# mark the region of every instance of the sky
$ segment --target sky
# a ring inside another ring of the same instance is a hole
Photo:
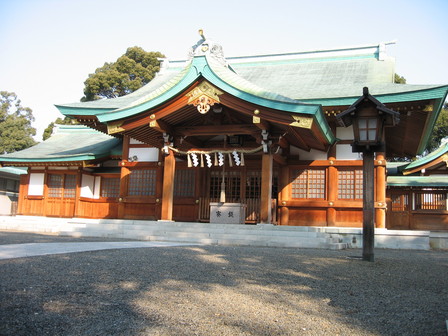
[[[35,119],[33,125],[37,130],[36,140],[40,141],[45,127],[61,115],[54,104],[77,102],[83,95],[84,82],[90,73],[107,62],[113,62],[124,53],[128,47],[138,46],[147,51],[160,51],[172,60],[185,59],[191,46],[200,39],[198,30],[203,28],[205,36],[221,44],[226,56],[241,56],[327,49],[341,47],[376,44],[396,40],[396,44],[387,46],[387,54],[396,58],[396,72],[407,79],[408,84],[448,84],[448,25],[446,21],[448,10],[448,0],[377,0],[373,1],[347,0],[242,0],[208,1],[164,0],[0,0],[0,91],[16,92],[23,106],[32,108]]]

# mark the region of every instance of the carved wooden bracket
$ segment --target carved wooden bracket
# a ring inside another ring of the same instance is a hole
[[[207,82],[205,80],[185,95],[189,98],[188,105],[193,105],[197,107],[198,111],[202,114],[206,114],[215,103],[220,103],[219,95],[223,94],[223,92],[219,90]]]

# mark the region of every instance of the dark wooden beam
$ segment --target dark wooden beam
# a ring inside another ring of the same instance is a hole
[[[260,131],[251,124],[248,125],[213,125],[197,126],[193,126],[177,127],[175,133],[183,136],[198,136],[221,135],[231,135],[248,134],[252,134]]]
[[[153,129],[161,133],[175,134],[174,133],[174,129],[171,125],[167,123],[162,120],[152,120],[149,122],[149,126]]]
[[[268,121],[263,120],[257,116],[253,116],[253,124],[257,127],[262,130],[268,130],[270,129],[270,125]]]
[[[287,165],[287,161],[286,158],[278,154],[273,154],[273,160],[278,164],[282,166],[286,166]]]

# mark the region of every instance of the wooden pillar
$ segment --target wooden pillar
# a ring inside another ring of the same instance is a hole
[[[378,165],[376,169],[376,201],[379,207],[375,210],[376,228],[386,228],[386,163],[384,153],[377,153],[376,157],[377,159]]]
[[[120,182],[119,200],[118,209],[118,218],[125,218],[125,205],[124,201],[128,191],[128,183],[130,172],[131,172],[129,168],[125,167],[121,167]]]
[[[273,169],[273,154],[262,154],[262,167],[261,190],[260,218],[260,223],[265,224],[271,224],[272,220],[272,210],[271,206],[272,200],[272,191]]]
[[[161,220],[171,221],[173,216],[173,202],[174,186],[175,168],[175,164],[176,160],[175,159],[174,153],[171,149],[167,155],[164,160],[164,165],[163,184],[162,197]]]
[[[78,213],[80,205],[80,201],[82,182],[82,168],[78,168],[78,170],[76,176],[76,187],[75,196],[74,207],[72,217],[82,217],[82,214]]]
[[[368,261],[374,261],[374,217],[375,213],[374,204],[374,195],[375,197],[374,188],[374,152],[369,150],[364,150],[363,155],[363,260]]]
[[[289,221],[289,209],[286,205],[289,198],[289,166],[283,166],[280,171],[280,175],[279,182],[280,183],[279,203],[280,212],[278,222],[279,225],[288,225]]]
[[[336,209],[334,208],[334,204],[337,199],[338,193],[338,172],[336,167],[330,165],[328,168],[328,197],[327,220],[327,226],[336,226]]]
[[[129,136],[123,136],[122,164],[120,175],[119,203],[118,206],[118,218],[125,218],[125,205],[124,200],[127,195],[128,189],[128,182],[130,173],[130,169],[124,166],[125,162],[127,162],[127,158],[129,157]]]

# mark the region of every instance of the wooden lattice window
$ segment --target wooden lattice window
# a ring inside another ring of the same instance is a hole
[[[230,172],[225,172],[225,192],[227,201],[231,201],[234,202],[239,201],[240,197],[240,173],[235,171]],[[210,182],[210,197],[211,199],[215,198],[216,199],[220,197],[221,186],[222,178],[222,172],[218,171],[211,171]]]
[[[70,174],[49,174],[47,182],[48,190],[48,197],[57,198],[75,198],[76,192],[76,175]]]
[[[427,191],[415,192],[414,197],[415,206],[415,210],[447,210],[447,190],[429,190]]]
[[[363,174],[362,170],[358,169],[352,170],[338,170],[338,199],[363,199]]]
[[[292,180],[291,184],[292,192],[292,198],[313,199],[325,199],[325,169],[304,169],[302,170],[294,170],[292,173]]]
[[[64,175],[64,188],[63,197],[66,198],[75,198],[76,192],[76,175]]]
[[[49,174],[48,177],[47,181],[48,191],[48,197],[61,198],[63,194],[63,175],[59,174]]]
[[[261,190],[261,176],[260,172],[252,171],[251,172],[247,172],[246,181],[246,198],[256,199],[260,198]]]
[[[179,169],[175,171],[174,190],[174,197],[195,197],[195,171],[191,169]]]
[[[102,177],[101,179],[100,196],[102,197],[115,198],[119,197],[120,185],[120,178],[118,177]]]
[[[156,170],[152,169],[142,169],[140,170],[132,170],[129,176],[128,193],[129,196],[155,196],[157,174]]]
[[[409,207],[409,194],[395,194],[391,195],[391,211],[394,212],[403,212],[408,211]]]

